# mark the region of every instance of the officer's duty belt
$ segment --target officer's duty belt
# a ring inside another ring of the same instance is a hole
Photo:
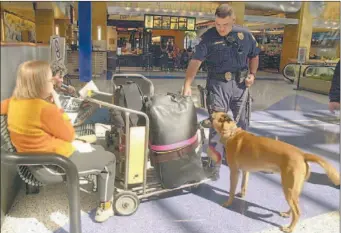
[[[233,72],[219,73],[209,73],[208,76],[209,80],[210,78],[214,79],[223,80],[227,81],[234,80],[239,83],[242,83],[247,77],[249,73],[248,70],[244,70],[246,71]]]

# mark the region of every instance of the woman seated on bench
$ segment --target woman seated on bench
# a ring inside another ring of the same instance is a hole
[[[115,214],[112,207],[114,190],[115,172],[115,155],[106,151],[100,146],[93,146],[96,150],[88,153],[81,153],[74,148],[72,143],[75,139],[75,132],[71,123],[67,117],[53,102],[53,82],[52,73],[49,63],[42,61],[28,61],[20,65],[17,74],[16,86],[12,97],[1,102],[1,114],[7,114],[8,124],[8,128],[12,142],[18,152],[47,153],[53,153],[68,157],[76,166],[80,175],[85,174],[98,174],[98,184],[100,204],[97,210],[95,218],[96,222],[103,222]]]

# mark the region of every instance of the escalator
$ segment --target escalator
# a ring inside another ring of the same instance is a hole
[[[299,78],[300,76],[300,80],[298,88],[304,90],[310,91],[323,94],[328,94],[330,87],[335,68],[336,67],[332,65],[316,64],[313,65],[303,64],[300,71],[300,64],[296,63],[288,63],[284,68],[282,73],[286,81],[292,84],[297,84]]]

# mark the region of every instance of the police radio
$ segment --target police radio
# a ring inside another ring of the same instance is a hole
[[[224,36],[224,41],[227,47],[229,47],[236,48],[238,53],[241,54],[243,53],[243,49],[241,45],[238,42],[232,35],[227,35],[229,36]]]

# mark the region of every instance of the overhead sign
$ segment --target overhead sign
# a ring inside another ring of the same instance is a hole
[[[307,48],[303,47],[300,47],[298,51],[298,55],[297,62],[298,63],[302,64],[306,62]]]
[[[194,17],[174,16],[164,15],[155,15],[145,14],[144,27],[147,29],[156,29],[173,30],[194,31],[195,29],[196,22],[196,18]]]
[[[64,38],[57,36],[51,36],[50,39],[50,61],[51,63],[56,61],[61,63],[64,64],[65,62],[65,38]]]

